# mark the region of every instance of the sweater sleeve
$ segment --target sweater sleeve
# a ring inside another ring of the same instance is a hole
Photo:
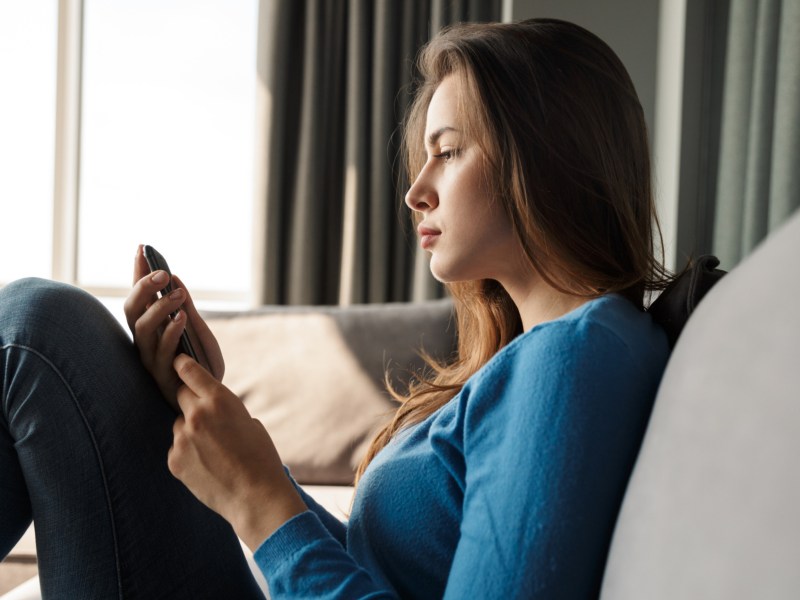
[[[367,571],[359,566],[325,527],[317,514],[311,511],[306,511],[290,519],[275,532],[255,551],[254,559],[268,582],[271,600],[285,598],[299,598],[396,599],[395,594],[389,589],[383,588],[374,582]]]
[[[448,579],[445,598],[584,598],[597,596],[615,519],[646,423],[655,389],[631,359],[630,350],[614,333],[596,324],[563,325],[555,323],[536,332],[537,344],[519,344],[462,390],[467,395],[457,422],[461,431],[466,475],[460,536]]]
[[[306,505],[310,511],[316,514],[320,521],[328,531],[330,535],[340,543],[344,547],[346,544],[346,525],[339,518],[332,514],[321,505],[309,494],[301,487],[293,477],[288,467],[284,466],[284,470]]]
[[[359,566],[345,549],[346,543],[346,525],[320,505],[294,480],[288,467],[284,466],[286,473],[298,491],[309,510],[294,517],[285,523],[266,540],[254,553],[254,559],[268,583],[271,599],[307,597],[319,598],[376,599],[393,599],[397,596],[390,590],[376,584],[365,569]]]

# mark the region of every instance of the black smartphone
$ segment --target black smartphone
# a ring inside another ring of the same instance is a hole
[[[166,285],[160,292],[161,297],[170,293],[174,289],[172,285],[172,275],[168,265],[164,258],[156,249],[148,245],[144,245],[144,255],[151,272],[162,270],[167,272],[170,277]],[[188,355],[196,361],[200,362],[189,335],[189,324],[187,319],[187,323],[181,335],[179,351]],[[170,316],[174,318],[178,311],[174,311]]]

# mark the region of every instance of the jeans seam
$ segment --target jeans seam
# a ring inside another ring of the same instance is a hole
[[[115,523],[114,512],[111,500],[109,487],[99,446],[87,418],[78,401],[76,395],[67,380],[53,362],[41,352],[31,347],[22,344],[10,343],[0,347],[0,350],[4,351],[13,348],[32,353],[45,363],[56,375],[61,381],[67,390],[71,399],[85,426],[95,453],[102,480],[110,522],[118,584],[119,597],[123,599],[121,565],[119,554],[119,548]],[[3,401],[6,396],[6,379],[4,375],[3,380]],[[6,413],[5,400],[4,402],[3,412]],[[8,421],[10,415],[6,414],[6,418]]]

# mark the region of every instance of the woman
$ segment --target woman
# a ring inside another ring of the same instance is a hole
[[[419,64],[423,80],[406,124],[405,139],[411,185],[405,201],[416,217],[421,246],[431,254],[431,271],[453,292],[459,329],[459,353],[451,364],[431,363],[432,374],[413,385],[393,421],[378,435],[362,464],[349,523],[342,524],[302,493],[285,470],[267,432],[222,383],[219,349],[184,290],[155,302],[164,274],[149,275],[140,251],[136,257],[135,283],[125,308],[139,356],[82,295],[69,306],[55,299],[51,284],[28,282],[3,290],[0,342],[4,348],[4,427],[0,433],[0,466],[11,483],[3,489],[2,554],[35,514],[44,584],[72,596],[246,597],[255,594],[226,521],[253,552],[274,597],[389,598],[397,597],[578,598],[597,596],[614,522],[668,353],[666,337],[643,309],[644,294],[669,279],[653,255],[654,214],[646,132],[641,108],[624,67],[604,42],[577,26],[551,19],[514,24],[462,25],[443,32],[424,49]],[[187,317],[198,330],[214,374],[175,350]],[[39,404],[54,395],[63,397],[59,423],[42,422]],[[146,400],[160,395],[181,411],[177,421],[164,403]],[[62,576],[79,564],[98,573]],[[57,449],[67,423],[71,446]],[[176,486],[162,463],[166,453],[169,472],[187,487]],[[187,489],[214,513],[192,500]]]

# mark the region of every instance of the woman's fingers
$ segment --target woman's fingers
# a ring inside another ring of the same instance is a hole
[[[194,338],[193,345],[213,374],[221,379],[223,369],[220,349],[215,339],[193,305],[190,295],[178,278],[172,277],[165,269],[150,273],[141,244],[137,250],[134,265],[134,283],[124,305],[124,312],[142,363],[154,378],[166,399],[178,411],[176,393],[180,381],[172,365],[180,344],[181,335],[186,331]],[[160,298],[160,294],[171,282],[172,291]],[[194,328],[200,331],[200,338],[194,332]],[[187,327],[191,321],[193,327]]]
[[[195,338],[192,343],[198,342],[200,346],[198,350],[198,356],[211,373],[217,380],[221,381],[224,373],[224,360],[218,342],[205,321],[200,315],[195,306],[190,294],[187,289],[185,302],[183,306],[188,318],[188,324]],[[173,284],[185,289],[184,285],[178,276],[173,276]]]
[[[164,271],[158,271],[141,278],[135,283],[124,303],[124,311],[128,325],[132,333],[136,334],[135,327],[136,323],[145,313],[150,305],[156,304],[157,295],[169,282],[169,275]]]
[[[154,352],[159,345],[159,340],[163,337],[177,328],[179,337],[184,325],[185,314],[179,323],[169,317],[179,309],[185,300],[186,292],[179,288],[174,290],[168,295],[153,302],[135,321],[133,325],[134,339],[141,352],[147,350]],[[177,348],[177,338],[174,344]]]
[[[168,453],[168,469],[201,501],[229,521],[241,539],[254,550],[281,525],[307,508],[286,474],[280,457],[268,433],[262,424],[251,416],[244,405],[234,393],[188,356],[180,355],[174,359],[174,369],[184,383],[178,390],[177,398],[182,411],[173,428],[173,444]]]
[[[176,354],[180,339],[186,323],[186,314],[184,310],[179,309],[175,316],[167,320],[167,323],[160,335],[156,340],[155,347],[155,364],[160,366],[164,373],[172,373],[171,364]]]
[[[124,311],[129,328],[132,333],[134,332],[134,323],[144,312],[149,305],[157,299],[156,293],[165,286],[157,287],[158,284],[148,285],[149,282],[145,279],[150,272],[149,267],[143,253],[143,246],[140,244],[137,249],[136,255],[134,261],[132,288],[124,304]]]

